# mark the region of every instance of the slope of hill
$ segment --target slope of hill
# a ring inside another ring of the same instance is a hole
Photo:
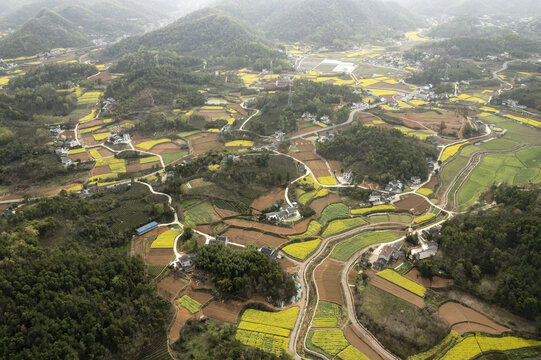
[[[271,49],[261,41],[259,37],[252,34],[242,25],[231,17],[216,9],[204,9],[180,19],[166,27],[156,31],[126,39],[104,50],[106,56],[115,57],[131,52],[137,51],[141,47],[148,49],[172,50],[181,54],[202,57],[211,63],[239,67],[248,66],[257,67],[259,63],[265,59],[281,58],[285,56]]]
[[[537,0],[518,0],[514,1],[500,0],[394,0],[409,9],[413,12],[426,15],[437,16],[445,14],[458,16],[467,15],[473,16],[482,15],[496,15],[523,16],[527,17],[536,15],[541,13],[541,3]]]
[[[20,29],[0,40],[0,58],[6,58],[32,55],[55,48],[62,47],[70,47],[81,46],[89,43],[89,39],[85,34],[81,32],[77,25],[66,19],[57,13],[50,10],[45,9],[38,14],[38,16],[25,23]]]
[[[416,27],[420,21],[407,10],[393,3],[382,2],[378,0],[276,0],[266,2],[262,2],[251,0],[227,0],[216,6],[265,32],[268,37],[285,41],[307,41],[319,44],[331,45],[337,41],[367,38],[377,36],[398,34],[396,30],[403,30]]]

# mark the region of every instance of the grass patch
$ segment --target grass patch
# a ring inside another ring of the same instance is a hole
[[[165,164],[168,164],[176,161],[188,155],[188,152],[177,152],[175,153],[163,154],[162,157],[164,161]]]
[[[219,215],[215,212],[214,208],[209,202],[204,202],[186,211],[184,214],[185,219],[191,221],[196,225],[213,223],[220,219]]]
[[[390,231],[383,231],[379,232],[374,232],[364,233],[351,238],[340,243],[333,249],[330,256],[335,259],[342,261],[345,261],[349,259],[358,251],[370,245],[390,242],[395,240],[399,237],[398,233]]]

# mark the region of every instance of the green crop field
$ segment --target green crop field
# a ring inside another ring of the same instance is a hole
[[[484,157],[481,162],[474,170],[471,174],[468,180],[458,192],[458,204],[461,209],[466,209],[473,205],[479,198],[483,192],[487,190],[492,184],[507,183],[517,185],[522,185],[530,183],[537,183],[541,182],[541,165],[538,161],[541,157],[541,147],[533,146],[522,150],[516,153],[500,154],[490,154]]]
[[[164,161],[164,163],[168,164],[178,160],[179,159],[183,157],[188,155],[188,153],[186,152],[176,152],[178,153],[163,154],[162,157]]]
[[[348,206],[342,203],[334,203],[336,204],[331,204],[324,208],[321,215],[319,219],[319,223],[321,223],[324,227],[330,221],[341,218],[347,218],[349,215],[349,210]]]
[[[374,215],[376,216],[372,216],[368,217],[368,221],[371,223],[376,223],[389,222],[389,218],[388,215]]]
[[[339,243],[333,250],[331,254],[331,257],[341,261],[346,261],[352,257],[356,252],[370,245],[390,242],[395,240],[399,237],[398,233],[391,231],[382,231],[380,232],[370,232],[361,234]]]
[[[411,223],[411,222],[413,218],[412,216],[408,214],[404,214],[390,213],[389,216],[389,221],[392,222],[407,223]]]
[[[192,314],[193,314],[197,313],[200,309],[202,305],[198,302],[187,295],[183,295],[180,299],[177,300],[177,304],[181,307],[185,308]]]
[[[185,219],[191,221],[197,225],[202,224],[207,224],[215,222],[221,219],[215,211],[214,208],[210,203],[205,202],[191,208],[184,213]]]

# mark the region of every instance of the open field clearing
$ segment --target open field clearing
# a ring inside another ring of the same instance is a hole
[[[172,274],[168,276],[163,278],[157,285],[158,290],[158,294],[168,301],[172,301],[180,291],[186,287],[187,283],[176,279]]]
[[[312,328],[338,328],[341,323],[341,309],[339,305],[332,303],[321,301],[318,304],[317,309],[312,322]]]
[[[393,283],[394,284],[399,286],[423,298],[426,292],[426,288],[412,281],[401,275],[395,271],[390,269],[385,269],[385,270],[378,272],[377,275],[378,276]]]
[[[496,323],[484,315],[474,310],[454,302],[447,302],[438,309],[439,314],[449,325],[454,331],[461,335],[468,332],[474,332],[476,331],[493,334],[499,334],[510,330]]]
[[[247,229],[230,228],[223,234],[229,237],[230,241],[238,244],[249,245],[255,245],[258,247],[270,246],[273,247],[278,247],[288,240],[282,238],[261,232]]]
[[[439,288],[445,288],[450,286],[455,282],[451,279],[446,279],[436,276],[434,276],[432,280],[422,277],[418,269],[413,267],[405,276],[405,277],[415,282],[424,287]]]
[[[304,260],[318,248],[322,240],[317,239],[315,240],[309,241],[291,244],[284,247],[282,251],[290,256],[300,260]]]
[[[398,209],[403,210],[411,211],[417,214],[425,212],[430,206],[430,203],[422,197],[412,194],[401,200],[395,203],[395,205]]]
[[[321,236],[325,238],[338,234],[342,233],[351,229],[353,229],[367,224],[367,222],[361,218],[352,218],[348,219],[340,219],[331,221],[327,226],[323,232]]]
[[[330,256],[335,259],[342,261],[346,261],[352,257],[356,253],[360,250],[370,245],[390,242],[396,240],[399,236],[397,232],[387,231],[382,231],[380,232],[370,232],[361,234],[347,240],[340,242],[333,250]]]
[[[351,212],[352,215],[364,215],[372,213],[389,211],[390,210],[396,210],[396,207],[392,205],[378,205],[368,208],[352,209]]]
[[[272,190],[266,194],[265,194],[254,200],[250,206],[255,209],[262,210],[266,209],[278,203],[278,201],[285,198],[285,190],[280,188]]]
[[[541,342],[540,341],[524,339],[512,336],[498,337],[493,337],[480,335],[475,335],[465,337],[449,350],[445,354],[441,359],[444,360],[467,360],[475,357],[482,353],[492,351],[506,351],[537,346],[541,346]]]
[[[195,314],[196,313],[200,310],[202,305],[198,302],[187,295],[183,295],[180,299],[177,300],[177,304],[179,307],[187,309],[191,314]]]
[[[186,220],[192,221],[195,225],[212,223],[220,220],[221,218],[214,209],[214,208],[209,202],[205,202],[191,208],[184,212],[184,216]]]
[[[236,301],[232,300],[227,302],[213,301],[206,306],[202,311],[205,316],[222,321],[234,324],[236,324],[239,315],[245,305],[245,302]]]
[[[314,274],[315,279],[319,293],[319,297],[320,301],[326,301],[342,305],[344,305],[344,298],[342,293],[342,289],[340,285],[339,276],[345,264],[333,259],[328,258],[320,264],[315,271]]]
[[[516,153],[498,154],[491,154],[484,156],[479,165],[475,168],[462,188],[458,191],[458,203],[461,209],[465,209],[473,205],[479,198],[482,193],[487,190],[493,184],[506,183],[514,185],[522,185],[541,182],[541,150],[541,146],[531,146]]]
[[[349,217],[349,210],[348,206],[342,203],[334,203],[336,204],[331,204],[324,208],[318,221],[318,222],[324,226],[330,221],[341,218],[345,218]]]
[[[425,304],[423,298],[397,285],[378,276],[373,276],[369,284],[388,293],[396,297],[406,301],[420,308],[424,308]]]
[[[154,249],[162,249],[173,248],[174,246],[174,242],[176,237],[181,234],[181,230],[169,230],[159,235],[156,240],[152,243],[151,248]]]

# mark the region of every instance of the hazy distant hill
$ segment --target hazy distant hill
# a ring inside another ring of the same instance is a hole
[[[394,0],[409,9],[413,12],[421,14],[434,16],[446,14],[449,15],[469,15],[473,16],[482,15],[500,15],[521,16],[528,17],[533,16],[541,17],[541,1],[537,0],[515,0],[511,1],[507,0]]]
[[[393,3],[389,3],[376,0],[272,0],[268,1],[248,0],[226,0],[216,6],[263,31],[269,38],[287,41],[306,41],[330,45],[337,41],[366,38],[379,35],[386,36],[396,34],[419,25],[420,19],[414,16],[407,10]]]
[[[177,52],[182,55],[188,55],[200,57],[216,62],[225,61],[229,63],[236,60],[240,64],[253,65],[262,59],[283,57],[283,55],[269,48],[258,36],[253,34],[240,23],[227,14],[215,9],[204,9],[188,15],[161,29],[139,36],[135,36],[124,40],[106,49],[104,55],[114,57],[136,51],[140,48],[170,50]]]
[[[0,39],[0,58],[7,58],[31,55],[41,52],[60,47],[74,47],[88,44],[90,40],[85,34],[81,32],[78,26],[57,13],[50,10],[42,10],[37,16],[26,23],[18,30],[4,38]]]

